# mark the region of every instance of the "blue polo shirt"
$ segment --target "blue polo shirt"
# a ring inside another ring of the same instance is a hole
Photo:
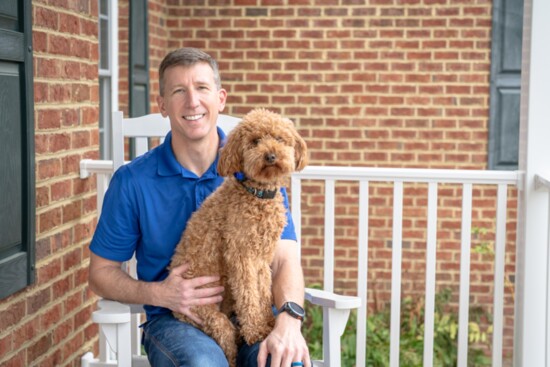
[[[137,262],[137,271],[138,279],[146,281],[161,281],[168,276],[167,267],[189,219],[193,213],[202,203],[225,179],[217,174],[218,157],[200,178],[179,164],[175,157],[171,148],[171,133],[167,134],[164,143],[117,170],[111,180],[105,196],[101,215],[89,249],[95,254],[109,260],[122,262],[130,260],[135,251]],[[284,187],[282,191],[287,212],[287,225],[280,238],[296,240],[295,230],[288,208],[288,199]],[[170,311],[164,308],[145,305],[147,317]],[[218,127],[218,133],[222,142],[225,138],[225,134]]]

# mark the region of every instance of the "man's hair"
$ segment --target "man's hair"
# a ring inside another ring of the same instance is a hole
[[[174,66],[192,66],[198,63],[207,63],[213,69],[214,79],[217,88],[221,90],[221,77],[220,79],[218,64],[216,60],[204,51],[194,48],[181,48],[172,51],[165,56],[159,67],[159,92],[162,97],[164,93],[164,74],[167,69]]]

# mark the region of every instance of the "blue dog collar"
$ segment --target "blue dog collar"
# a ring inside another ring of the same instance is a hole
[[[243,172],[237,172],[233,174],[235,175],[234,176],[239,183],[245,188],[245,190],[254,196],[261,199],[271,199],[275,198],[276,195],[278,190],[277,189],[273,190],[263,190],[251,187],[246,185],[244,182],[248,180],[247,178]]]

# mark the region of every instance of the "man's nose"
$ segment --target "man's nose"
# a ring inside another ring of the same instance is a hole
[[[197,107],[200,103],[199,95],[198,92],[192,89],[189,89],[186,94],[185,103],[186,103],[186,107]]]

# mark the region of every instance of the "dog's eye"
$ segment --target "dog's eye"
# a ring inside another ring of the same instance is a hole
[[[255,146],[257,146],[260,142],[260,138],[256,138],[252,140],[252,144]]]
[[[282,137],[278,136],[277,137],[276,135],[275,140],[279,142],[284,143],[284,139]]]

